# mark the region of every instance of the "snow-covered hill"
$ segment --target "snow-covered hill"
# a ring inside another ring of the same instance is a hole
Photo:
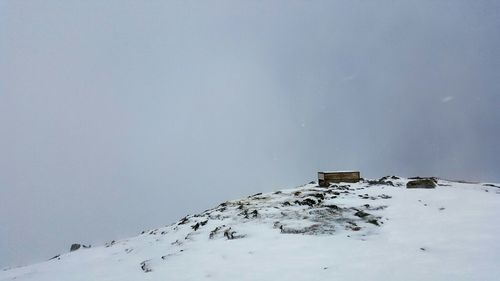
[[[163,280],[288,280],[441,280],[475,280],[479,281],[500,280],[500,184],[470,184],[439,180],[435,189],[406,189],[407,178],[385,177],[375,181],[365,181],[354,184],[338,184],[324,189],[312,183],[297,188],[250,196],[242,199],[225,202],[214,208],[196,215],[189,215],[172,225],[148,231],[136,237],[110,243],[104,246],[78,250],[35,265],[0,271],[0,280],[76,281],[81,280]]]

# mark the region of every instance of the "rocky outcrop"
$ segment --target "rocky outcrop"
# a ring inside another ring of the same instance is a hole
[[[416,178],[418,179],[414,179],[407,182],[406,187],[409,188],[414,188],[431,189],[436,187],[436,181],[432,178]]]
[[[70,252],[72,252],[80,249],[81,247],[86,248],[91,248],[91,247],[90,243],[89,245],[86,245],[75,243],[70,246]]]
[[[70,248],[70,252],[76,251],[76,250],[80,249],[81,245],[82,244],[78,244],[74,243],[76,244],[72,244]]]

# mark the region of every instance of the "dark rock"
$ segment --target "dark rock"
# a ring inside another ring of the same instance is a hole
[[[375,219],[371,219],[366,222],[373,224],[377,226],[380,226],[379,222]]]
[[[224,236],[229,240],[230,240],[234,239],[234,235],[236,232],[231,230],[231,228],[229,228],[224,231]]]
[[[173,242],[172,241],[171,245],[178,245],[179,246],[183,244],[181,241],[177,240]]]
[[[255,210],[249,213],[253,216],[251,217],[255,218],[258,217],[258,212],[259,211]]]
[[[387,180],[391,177],[387,176],[385,177],[383,177],[377,180],[366,180],[365,182],[369,184],[370,185],[387,185],[394,186],[394,182]]]
[[[213,239],[219,232],[222,227],[224,227],[224,224],[223,226],[219,226],[212,230],[209,235],[209,239]]]
[[[76,251],[76,250],[80,249],[81,245],[82,244],[78,244],[74,243],[76,244],[72,244],[70,248],[70,252]]]
[[[431,189],[436,187],[436,181],[431,178],[421,178],[419,179],[415,179],[408,182],[406,186],[408,188],[416,188],[427,189]]]
[[[146,273],[151,272],[152,270],[149,264],[149,260],[141,262],[141,269]]]
[[[237,239],[245,237],[245,235],[237,235],[235,230],[234,232],[230,226],[229,228],[224,231],[224,237],[225,237],[229,240]]]
[[[321,200],[324,200],[324,195],[320,193],[314,193],[316,194],[311,194],[309,195],[317,198]]]
[[[357,231],[361,230],[361,226],[360,228],[355,222],[349,221],[348,222],[348,226],[347,224],[346,229],[349,229],[353,231]]]
[[[358,195],[358,197],[360,197],[362,199],[368,199],[375,200],[378,198],[371,196],[367,195],[369,194],[364,194],[362,195]]]
[[[427,179],[431,180],[437,184],[438,182],[438,178],[434,177],[411,177],[408,179],[412,180],[416,180]],[[459,180],[458,182],[460,182]],[[471,183],[470,181],[469,183]]]
[[[179,221],[178,225],[182,225],[188,222],[189,220],[187,217],[187,216],[183,218]]]
[[[59,254],[55,256],[49,259],[49,260],[53,260],[56,259],[60,260],[60,254]]]
[[[357,211],[354,215],[358,217],[363,218],[369,216],[370,214],[365,212],[361,210],[359,211]]]
[[[237,214],[242,216],[246,219],[249,219],[249,216],[248,209],[246,209],[243,211],[244,212]]]
[[[295,203],[299,205],[307,205],[311,207],[315,205],[316,204],[318,203],[314,200],[310,198],[307,198],[302,201],[296,200]]]

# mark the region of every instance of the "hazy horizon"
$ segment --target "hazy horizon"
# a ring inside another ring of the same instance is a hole
[[[0,6],[0,249],[0,268],[38,262],[69,250],[70,243],[98,244],[138,234],[146,229],[169,224],[190,213],[200,212],[223,201],[259,192],[297,186],[315,179],[317,170],[358,169],[365,178],[378,178],[386,175],[427,176],[487,182],[500,182],[500,38],[500,4],[493,1],[373,1],[145,1],[1,1]]]

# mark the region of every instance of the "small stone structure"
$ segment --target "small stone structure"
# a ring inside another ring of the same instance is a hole
[[[318,180],[319,186],[326,187],[327,187],[332,183],[348,182],[351,183],[358,182],[361,180],[360,173],[359,171],[329,171],[327,172],[318,172]]]

